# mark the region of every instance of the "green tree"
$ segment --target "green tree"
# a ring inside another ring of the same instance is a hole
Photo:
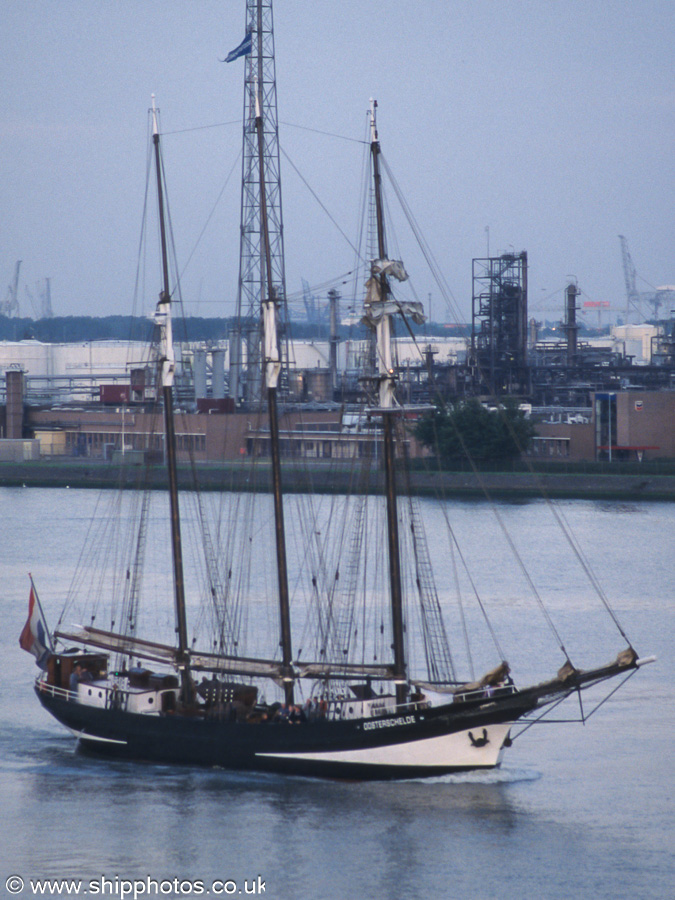
[[[496,409],[488,409],[477,400],[473,399],[442,409],[438,409],[420,419],[415,429],[415,436],[425,445],[432,449],[445,462],[469,458],[475,460],[502,461],[515,458],[529,447],[535,432],[533,426],[513,400],[507,399]]]

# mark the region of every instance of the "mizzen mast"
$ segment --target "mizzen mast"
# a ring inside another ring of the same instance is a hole
[[[173,388],[175,369],[175,356],[173,344],[168,256],[164,207],[158,114],[153,94],[152,117],[153,140],[156,170],[162,265],[162,288],[155,314],[155,323],[159,329],[159,378],[162,389],[167,468],[168,473],[171,528],[171,539],[173,566],[177,642],[177,662],[181,677],[183,700],[187,703],[192,693],[189,669],[189,652],[185,596],[177,473],[175,427],[173,409]]]
[[[379,259],[372,264],[369,286],[369,298],[375,317],[379,398],[383,423],[384,441],[384,458],[391,610],[392,616],[392,642],[397,703],[405,703],[407,688],[407,668],[405,656],[400,551],[398,528],[397,495],[395,464],[395,432],[394,387],[395,378],[391,348],[391,314],[387,311],[390,289],[386,272],[388,268],[386,247],[379,161],[380,149],[376,119],[377,101],[371,100],[370,114],[371,126],[371,152],[373,171]]]

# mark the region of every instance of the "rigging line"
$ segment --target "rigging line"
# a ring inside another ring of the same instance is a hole
[[[425,356],[421,350],[417,340],[417,338],[413,331],[408,318],[400,304],[397,300],[398,311],[403,321],[415,348],[418,352],[420,361],[424,361]],[[431,339],[431,336],[426,336],[425,334],[424,339],[427,340]]]
[[[634,668],[628,672],[621,682],[613,688],[608,695],[598,702],[594,708],[589,712],[585,713],[583,718],[584,724],[594,714],[607,702],[610,700],[613,695],[619,691],[628,680],[636,674],[637,670]],[[581,699],[581,690],[578,690],[579,696]]]
[[[506,538],[530,585],[548,624],[556,638],[565,657],[569,662],[569,657],[550,615],[530,578],[526,568],[506,530],[496,508],[494,501],[486,485],[484,480],[467,448],[462,435],[458,428],[454,428],[456,432],[464,453],[468,460],[482,490]],[[442,506],[442,512],[446,522],[446,527],[455,545],[466,574],[468,578],[496,648],[503,660],[504,655],[472,576],[464,558],[456,535],[449,520],[447,510]],[[437,397],[442,409],[446,408],[445,401],[437,389]],[[433,424],[436,446],[438,446],[437,422],[434,420]],[[437,460],[437,469],[441,473],[440,455]]]
[[[223,643],[223,648],[227,646],[237,647],[238,632],[236,624],[239,620],[239,599],[236,582],[232,580],[232,565],[236,548],[236,536],[238,532],[234,523],[246,518],[238,513],[242,505],[242,495],[238,493],[229,493],[227,505],[223,494],[221,498],[216,535],[216,544],[220,549],[220,559],[225,581],[227,585],[226,590],[227,600],[230,610],[231,632],[228,638],[229,644]]]
[[[471,681],[476,680],[473,658],[469,636],[468,627],[458,569],[454,542],[451,540],[450,545],[453,573],[457,594],[457,598],[464,641],[465,648]]]
[[[429,680],[456,680],[456,675],[430,560],[426,533],[418,499],[411,491],[410,470],[407,465],[404,470],[408,513],[409,539],[411,543],[415,565],[415,584],[420,601],[420,613]],[[408,458],[408,448],[404,443],[404,453]],[[446,667],[441,674],[441,666]]]
[[[315,532],[312,539],[316,545],[319,556],[319,566],[317,574],[321,574],[322,578],[321,586],[316,580],[315,593],[317,605],[318,630],[315,640],[315,653],[318,659],[323,654],[328,643],[334,604],[334,597],[339,575],[333,572],[332,561],[326,554],[325,538]],[[332,533],[332,523],[335,509],[336,499],[333,495],[329,503],[328,515],[323,525],[327,535]],[[325,593],[325,600],[322,598]]]
[[[492,511],[507,542],[539,606],[567,661],[572,663],[560,635],[546,606],[543,601],[511,536],[479,470],[465,443],[464,437],[459,428],[455,425],[455,430],[463,451],[467,458],[476,477],[481,485],[483,491],[490,504]]]
[[[317,557],[310,560],[317,569],[317,574],[321,573],[324,583],[327,579],[327,561],[324,548],[318,538],[320,534],[318,530],[319,520],[323,505],[322,501],[317,498],[317,493],[315,489],[315,473],[309,466],[306,459],[301,459],[300,464],[310,487],[304,503],[308,508],[308,513],[299,517],[301,527],[308,528],[307,550],[310,550],[309,543],[316,546]],[[329,506],[328,520],[325,525],[327,533],[331,533],[330,527],[335,507],[335,498],[332,497]],[[301,410],[299,416],[299,425],[304,428],[304,416]],[[334,469],[332,459],[329,472]],[[299,495],[298,501],[299,505],[303,495]]]
[[[359,200],[357,210],[356,234],[358,243],[358,247],[355,252],[355,261],[353,267],[352,297],[357,298],[357,283],[359,279],[362,265],[367,269],[367,264],[363,255],[363,246],[365,237],[365,225],[368,209],[368,197],[372,182],[372,154],[368,145],[369,141],[363,140],[364,150],[362,155],[361,176],[359,191]],[[369,135],[369,123],[366,116],[364,138]]]
[[[225,634],[232,634],[232,628],[230,619],[231,615],[228,604],[228,586],[223,584],[209,524],[204,509],[203,496],[199,483],[193,443],[191,441],[188,445],[188,455],[193,483],[193,493],[197,511],[197,518],[202,540],[202,550],[205,562],[207,589],[212,605],[211,611],[214,616],[220,639],[221,646],[225,645]],[[196,635],[202,625],[201,617],[192,633]],[[230,647],[228,652],[234,652]]]
[[[181,285],[181,279],[182,275],[178,270],[178,259],[176,250],[174,229],[173,229],[167,182],[163,155],[160,155],[161,177],[162,177],[168,233],[171,246],[172,264],[174,271],[173,275],[175,280],[175,285],[171,292],[172,297],[175,292],[178,296],[178,301],[180,309],[180,324],[182,325],[183,337],[183,341],[188,342],[187,330],[185,310],[183,304]],[[176,336],[178,331],[178,327],[176,327]],[[178,326],[178,320],[175,325]]]
[[[356,509],[352,511],[349,502],[345,508],[340,543],[342,547],[344,539],[348,539],[348,546],[339,585],[336,581],[331,609],[330,630],[327,636],[327,647],[329,643],[335,660],[349,659],[349,644],[354,614],[360,564],[360,550],[363,531],[363,513],[366,497],[355,496]],[[334,558],[341,559],[334,550]]]
[[[353,143],[362,144],[369,144],[365,140],[349,137],[335,133],[322,130],[280,120],[279,124],[283,124],[284,126],[319,134],[325,136],[332,137]]]
[[[355,303],[359,290],[359,281],[363,280],[367,280],[367,274],[368,266],[363,254],[363,249],[365,222],[365,213],[366,199],[363,194],[363,190],[361,190],[361,196],[359,202],[359,213],[357,219],[357,226],[356,233],[358,236],[358,247],[355,252],[353,268],[353,276],[351,288],[351,293]]]
[[[290,593],[292,602],[304,601],[306,596],[303,589],[305,573],[313,568],[314,560],[312,553],[313,546],[312,534],[316,527],[317,510],[313,500],[311,489],[311,475],[310,477],[310,491],[305,495],[297,494],[290,498],[288,504],[289,516],[295,519],[298,524],[297,531],[291,529],[289,535],[293,543],[293,549],[296,560],[296,565]],[[308,475],[307,469],[303,468],[304,475]],[[300,646],[304,646],[304,637]]]
[[[539,304],[551,301],[559,295],[562,295],[566,289],[566,285],[547,294],[531,304],[529,304],[529,297],[528,302],[529,311],[534,312],[544,312],[548,310],[539,308]],[[564,308],[559,311],[564,312]]]
[[[354,602],[358,569],[358,561],[354,556],[356,523],[362,513],[362,508],[365,497],[353,494],[351,488],[340,503],[334,496],[331,501],[329,520],[326,527],[328,534],[333,534],[333,528],[337,532],[330,561],[329,577],[332,576],[332,581],[329,585],[326,631],[324,638],[324,647],[332,646],[336,659],[341,659],[341,651],[345,641],[342,624],[345,620],[345,604]],[[336,526],[331,525],[338,515],[338,510],[341,514]],[[344,550],[345,544],[349,544],[349,550]],[[352,510],[355,504],[357,508],[356,513]],[[353,460],[350,469],[354,472]],[[351,533],[352,539],[348,540]]]
[[[525,726],[516,734],[512,736],[512,740],[518,738],[533,726],[540,724],[558,724],[572,722],[585,724],[590,718],[594,714],[620,690],[628,680],[636,674],[637,669],[632,669],[625,676],[621,682],[617,685],[601,700],[596,705],[590,712],[586,713],[581,708],[581,718],[567,719],[546,719],[559,705],[569,698],[570,694],[564,695],[554,702],[546,706],[538,717],[530,720],[522,720]],[[576,689],[581,704],[581,691],[589,687],[592,687],[600,683],[599,681]],[[604,677],[602,681],[607,680]]]
[[[556,709],[561,704],[566,700],[569,695],[562,695],[562,696],[544,709],[541,714],[530,720],[521,720],[524,725],[515,735],[512,735],[511,740],[514,741],[521,736],[533,726],[541,723],[543,719]],[[577,723],[578,719],[572,720],[561,720],[564,721],[573,721]]]
[[[178,278],[179,284],[186,271],[207,229],[233,174],[234,170],[238,163],[241,156],[241,150],[231,168],[199,235],[198,236],[193,248],[188,257]]]
[[[296,537],[295,548],[299,557],[294,585],[292,593],[294,597],[302,593],[302,598],[306,607],[308,595],[304,590],[305,579],[308,573],[310,577],[311,588],[309,595],[316,607],[318,628],[322,630],[322,612],[319,593],[319,576],[323,576],[323,566],[321,558],[321,549],[318,545],[318,559],[314,555],[315,543],[314,539],[317,531],[316,512],[311,501],[307,504],[310,508],[305,512],[305,504],[301,495],[294,498],[298,507],[297,524],[303,540],[301,544]],[[300,648],[305,648],[310,616],[306,616],[300,643]]]
[[[328,537],[334,538],[336,546],[341,549],[333,551],[339,560],[342,555],[342,548],[344,541],[344,529],[334,528],[333,522],[336,517],[336,510],[339,500],[334,494],[328,502],[328,511],[321,521],[322,531],[318,531],[318,522],[314,525],[310,538],[316,554],[317,576],[315,588],[319,629],[315,637],[315,652],[317,659],[321,657],[329,643],[336,602],[335,596],[339,580],[339,571],[334,568],[334,561],[327,553]]]
[[[281,147],[281,151],[284,157],[288,162],[314,198],[329,218],[344,239],[354,252],[358,254],[358,251],[323,203],[290,158],[285,150]]]
[[[531,589],[550,628],[567,660],[572,664],[561,637],[532,579],[505,526],[487,486],[470,453],[459,428],[455,424],[455,431],[463,451],[500,527],[523,574]],[[562,528],[564,534],[604,605],[621,634],[630,646],[630,642],[625,634],[589,566],[583,559],[581,552],[575,545],[569,529]],[[557,510],[546,492],[541,479],[534,471],[531,462],[525,457],[526,464],[547,503],[560,523],[560,518],[557,514]],[[522,454],[523,450],[515,434],[512,424],[506,415],[505,410],[493,391],[491,396],[504,420],[511,435]],[[437,397],[442,409],[447,409],[446,403],[438,390]]]
[[[453,294],[444,277],[429,245],[424,237],[418,224],[403,195],[398,193],[398,198],[430,271],[443,297],[447,308],[457,321],[461,321],[461,315]],[[400,188],[389,171],[395,191],[400,192]]]
[[[146,163],[146,179],[144,195],[141,228],[139,239],[137,261],[132,306],[132,316],[138,314],[138,303],[139,289],[141,274],[141,264],[143,257],[143,249],[146,243],[146,232],[147,214],[149,194],[149,186],[151,174],[152,160],[152,151],[150,141],[148,139],[148,149]]]
[[[241,125],[241,119],[225,122],[215,123],[207,125],[198,126],[170,131],[161,131],[161,137],[171,136],[181,134],[227,126],[236,125]]]
[[[540,473],[535,470],[529,457],[526,455],[504,406],[499,401],[494,393],[491,398],[497,405],[497,411],[506,425],[508,431],[540,493],[587,577],[589,581],[617,629],[628,645],[633,646],[611,605],[588,559],[584,553],[571,527],[556,502],[550,497]],[[456,429],[465,453],[467,452],[458,430]],[[473,468],[473,461],[469,458],[470,462]]]
[[[451,539],[451,548],[453,544],[457,552],[466,576],[468,579],[496,649],[502,661],[505,656],[488,615],[487,610],[478,590],[475,582],[463,554],[456,534],[450,522],[447,510],[444,504],[441,509],[446,523],[446,527]],[[473,669],[473,663],[471,663],[471,669]]]
[[[347,542],[346,561],[340,584],[336,591],[337,597],[333,609],[331,642],[336,659],[352,658],[349,654],[351,644],[352,628],[356,613],[357,595],[363,598],[363,604],[368,594],[368,558],[364,551],[364,535],[373,533],[367,526],[367,518],[369,506],[369,498],[363,487],[369,471],[370,460],[365,457],[356,466],[356,475],[359,481],[357,485],[357,493],[350,493],[345,511],[340,539],[340,550]]]
[[[543,496],[553,515],[560,527],[567,541],[578,560],[601,601],[617,629],[628,645],[631,646],[631,642],[628,637],[609,601],[598,579],[580,545],[577,538],[563,513],[555,502],[548,494],[538,473],[534,473]]]
[[[381,156],[382,163],[415,237],[436,282],[448,307],[459,322],[460,318],[457,302],[444,277],[429,245],[422,233],[418,223],[397,182],[384,156]]]
[[[345,279],[349,276],[353,275],[355,271],[351,270],[321,283],[309,286],[310,292],[320,291],[335,284],[341,283],[345,283]],[[304,297],[304,290],[292,292],[286,295],[287,302],[296,302],[302,300]]]
[[[100,530],[100,523],[110,521],[111,517],[104,516],[104,508],[99,516],[99,511],[104,505],[104,492],[100,491],[97,496],[93,512],[87,527],[86,539],[81,547],[66,596],[65,603],[57,622],[56,629],[60,627],[66,614],[75,603],[77,592],[77,586],[83,573],[85,565],[90,558],[91,548]]]

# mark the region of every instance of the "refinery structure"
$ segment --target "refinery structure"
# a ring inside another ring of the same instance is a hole
[[[472,260],[471,322],[453,328],[427,322],[393,339],[399,402],[422,412],[435,404],[458,404],[472,397],[491,407],[510,397],[524,409],[537,431],[527,454],[547,461],[659,459],[675,457],[675,288],[667,286],[641,295],[635,290],[636,276],[625,237],[620,238],[627,294],[621,324],[591,330],[582,323],[581,313],[594,312],[575,281],[568,282],[558,318],[541,322],[528,306],[528,257],[526,251]],[[162,449],[148,411],[156,399],[156,363],[149,344],[139,340],[42,341],[29,339],[0,341],[0,461],[63,458],[137,462]],[[377,452],[378,424],[365,415],[364,379],[375,377],[372,336],[359,320],[341,312],[358,308],[359,298],[345,301],[333,287],[322,297],[306,296],[304,315],[283,316],[283,369],[281,383],[283,454],[289,458],[352,458]],[[250,239],[242,244],[237,317],[228,324],[226,338],[177,343],[176,394],[180,408],[179,456],[185,461],[213,462],[265,454],[267,441],[260,408],[263,357],[259,315],[255,314],[261,271],[254,271],[255,250],[249,245],[259,190],[251,182],[246,187],[242,229]],[[17,262],[3,310],[5,323],[19,322],[19,266]],[[284,306],[285,290],[283,260],[276,260],[278,302]],[[50,294],[48,310],[43,295],[42,313],[34,318],[52,318]],[[275,257],[283,257],[283,241],[275,240]],[[310,337],[293,338],[293,324]],[[424,452],[411,440],[411,453]],[[247,178],[254,181],[254,168],[249,166]],[[274,193],[280,203],[280,184]]]
[[[529,454],[551,460],[588,459],[655,459],[675,456],[675,296],[669,287],[659,291],[662,315],[667,307],[669,317],[646,323],[616,325],[590,338],[578,323],[580,287],[571,281],[565,290],[563,314],[554,329],[545,329],[528,310],[526,252],[473,260],[472,322],[452,335],[432,325],[394,339],[399,399],[421,410],[436,402],[455,403],[474,397],[491,406],[506,397],[515,398],[533,422],[537,431]],[[145,413],[155,394],[155,369],[146,343],[116,340],[57,343],[24,340],[0,342],[0,459],[74,457],[95,459],[134,458],[161,448]],[[340,295],[333,289],[324,301],[326,324],[316,338],[292,339],[292,322],[286,330],[282,395],[285,456],[316,458],[348,457],[371,452],[377,426],[363,421],[361,381],[371,362],[372,345],[363,327],[343,324]],[[182,342],[177,360],[177,394],[182,412],[179,445],[183,457],[205,462],[264,453],[265,435],[257,417],[262,357],[251,311],[244,309],[225,340]]]

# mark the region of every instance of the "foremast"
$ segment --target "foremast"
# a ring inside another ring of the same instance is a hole
[[[173,408],[173,389],[175,369],[175,357],[172,332],[171,301],[165,215],[164,206],[158,113],[153,94],[152,117],[153,139],[157,184],[158,212],[160,231],[162,266],[162,288],[155,314],[155,322],[159,330],[159,379],[162,391],[165,438],[166,463],[168,472],[175,609],[176,617],[177,649],[176,663],[180,672],[183,702],[190,702],[192,695],[192,685],[189,667],[189,650],[187,626],[177,474],[175,427]]]
[[[279,301],[274,287],[265,175],[264,126],[259,82],[257,82],[255,96],[255,126],[257,138],[260,194],[260,213],[262,237],[261,263],[264,270],[262,301],[264,367],[270,435],[275,523],[280,631],[280,643],[282,651],[282,677],[286,704],[292,705],[294,698],[290,609],[280,457],[280,446],[277,401],[277,391],[281,368],[281,358],[278,336],[278,309]],[[258,10],[260,16],[260,4]]]
[[[379,391],[379,404],[383,422],[385,487],[387,518],[388,550],[392,628],[392,643],[397,704],[405,703],[407,694],[407,666],[405,654],[400,552],[398,525],[397,494],[395,463],[395,444],[396,412],[394,406],[395,375],[391,349],[391,316],[387,310],[390,292],[385,263],[387,259],[379,161],[380,149],[376,119],[377,101],[371,100],[370,112],[371,130],[371,153],[373,172],[379,258],[372,266],[370,296],[376,295],[375,303],[380,307],[375,321]]]

